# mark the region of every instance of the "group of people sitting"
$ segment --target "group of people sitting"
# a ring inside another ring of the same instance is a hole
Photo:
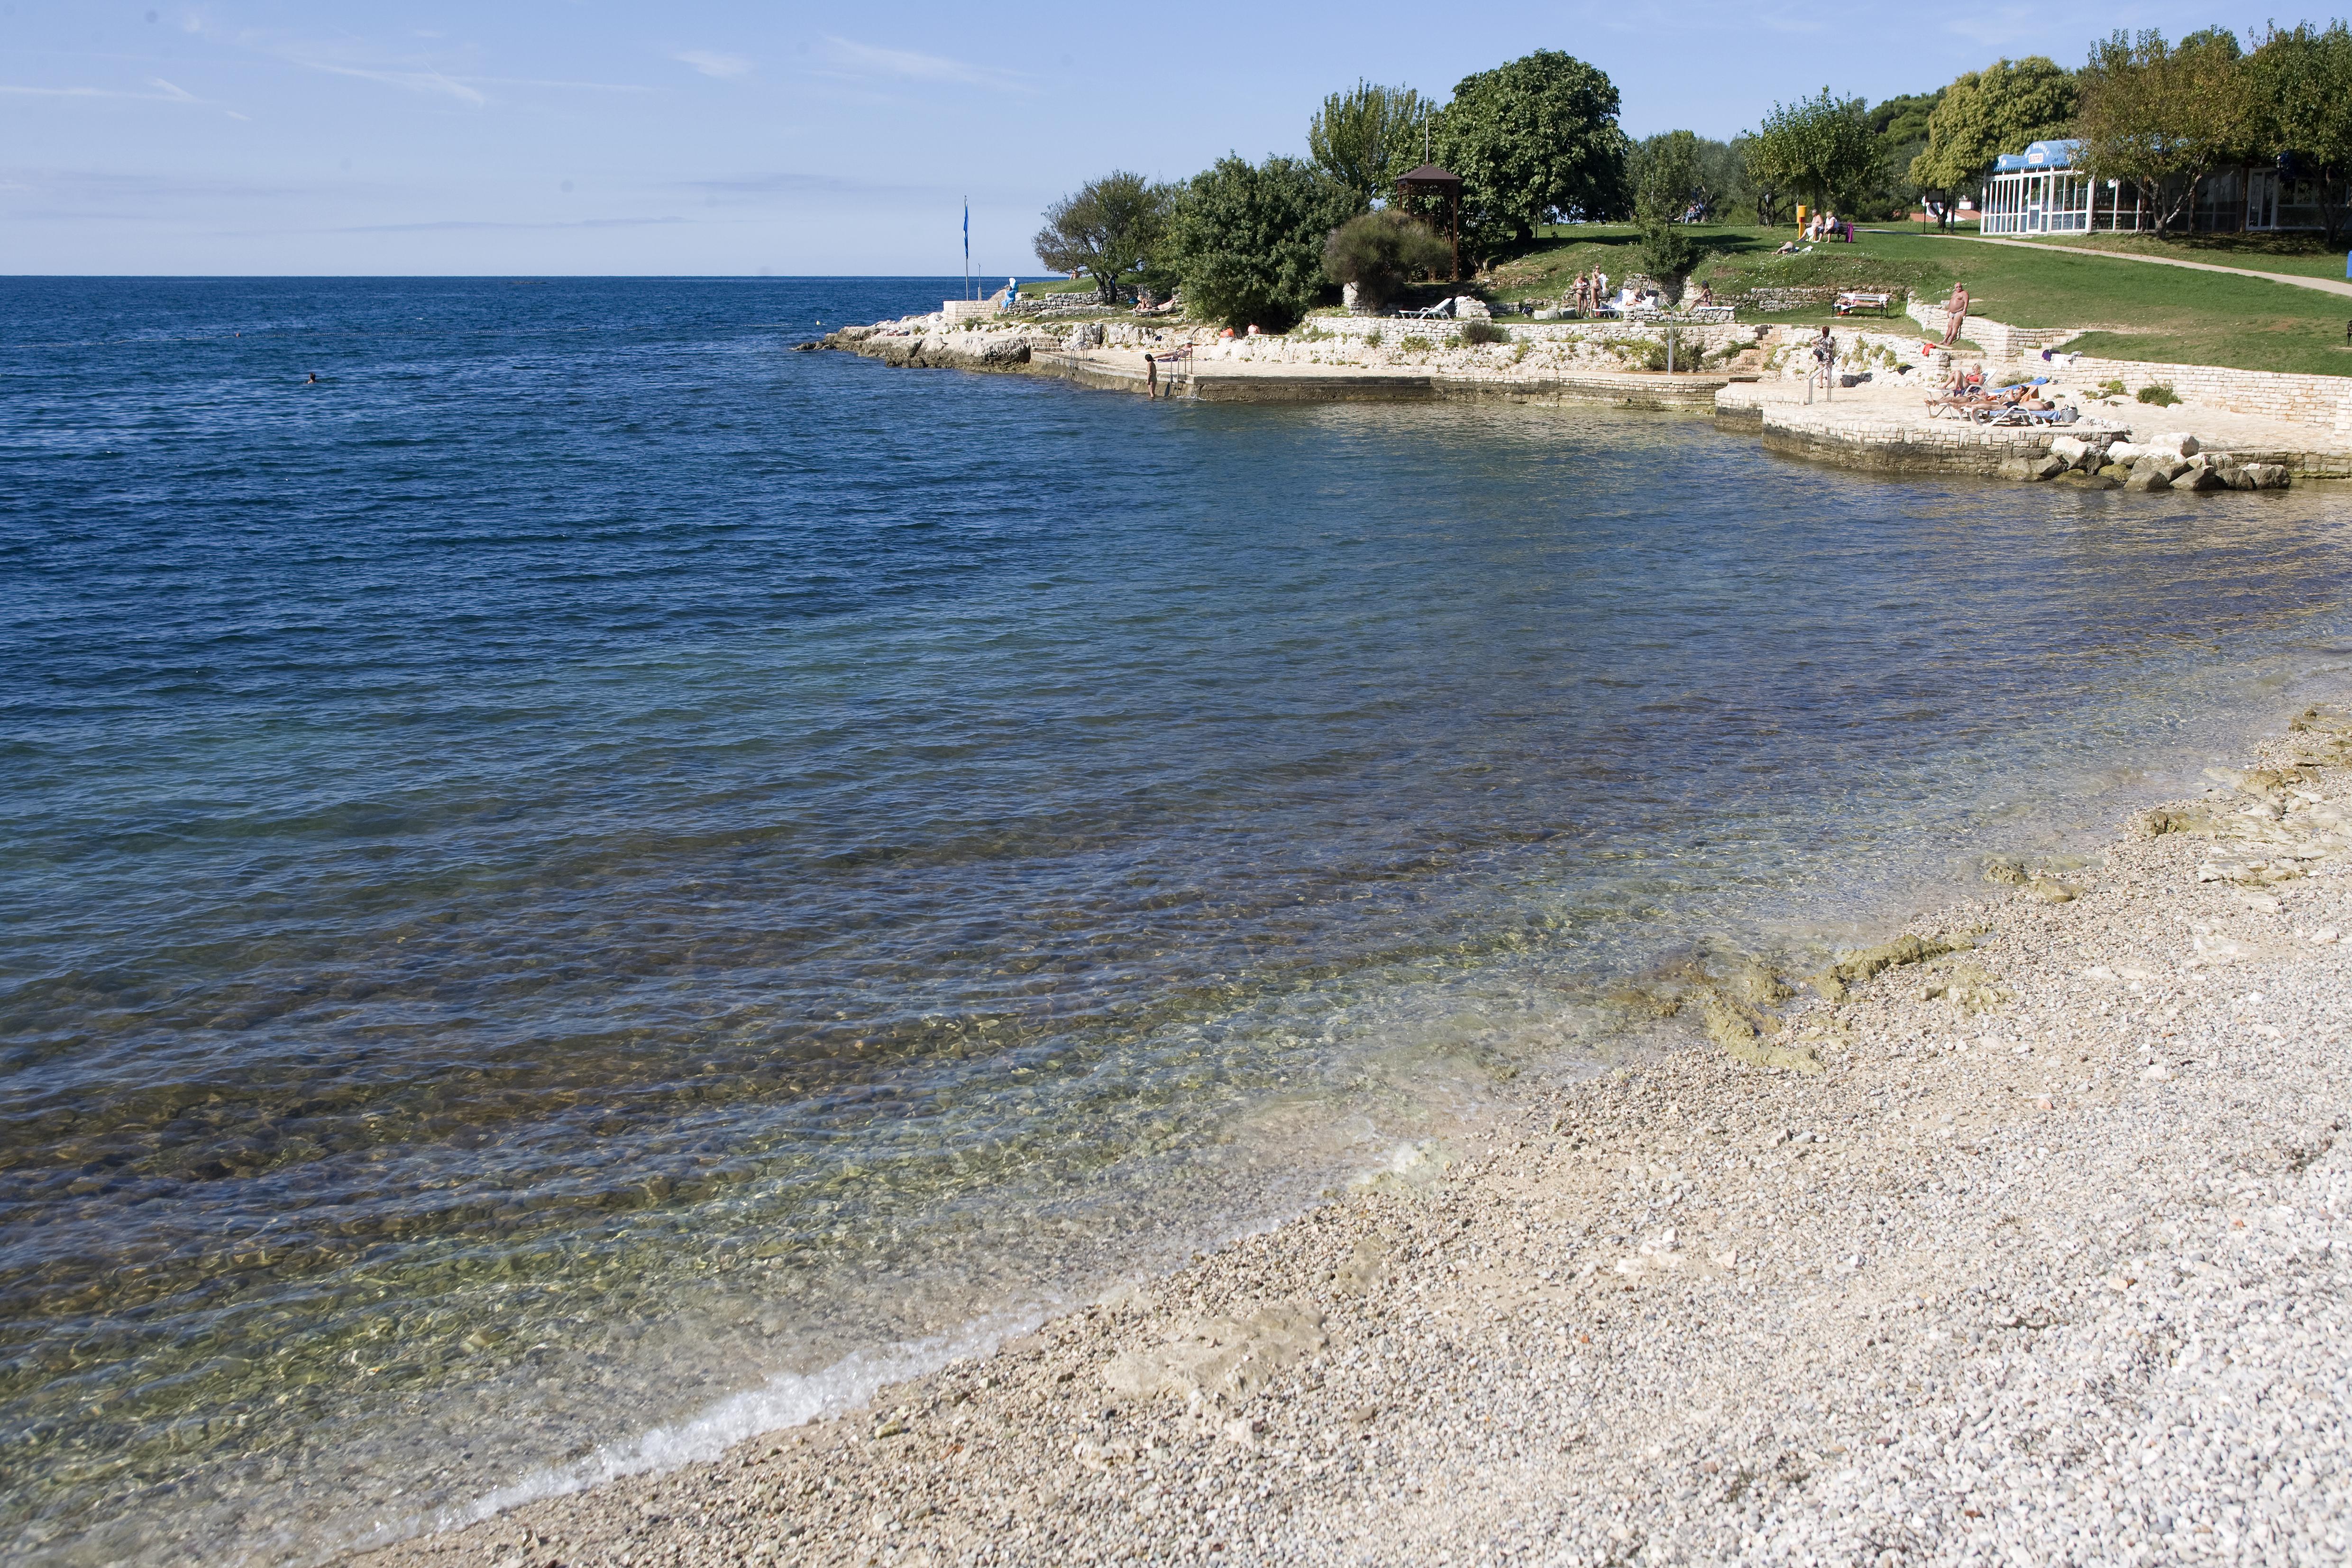
[[[1620,289],[1613,298],[1610,295],[1608,274],[1597,268],[1589,274],[1580,272],[1560,301],[1561,308],[1573,310],[1578,316],[1588,316],[1605,311],[1620,314],[1637,310],[1664,310],[1667,305],[1661,291],[1654,283],[1637,289],[1629,283]],[[1712,290],[1704,285],[1690,302],[1698,305],[1713,305]]]
[[[1830,240],[1841,240],[1851,243],[1853,239],[1852,222],[1839,219],[1833,212],[1825,209],[1811,216],[1803,227],[1801,237],[1808,243]]]

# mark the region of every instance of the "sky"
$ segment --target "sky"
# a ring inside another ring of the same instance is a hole
[[[2169,36],[2235,16],[2215,5],[2126,4],[2099,9],[2007,3],[1852,7],[1776,0],[1623,4],[1298,6],[1206,0],[1170,12],[1077,6],[504,0],[499,4],[120,0],[0,0],[0,274],[950,275],[961,272],[961,204],[971,201],[973,269],[983,277],[1038,271],[1029,243],[1046,203],[1113,167],[1182,179],[1228,152],[1303,153],[1306,122],[1324,96],[1365,79],[1444,98],[1460,78],[1538,47],[1564,48],[1612,76],[1632,135],[1682,127],[1725,138],[1820,88],[1874,100],[1932,88],[2005,54],[2081,62],[2095,28],[2159,26]]]

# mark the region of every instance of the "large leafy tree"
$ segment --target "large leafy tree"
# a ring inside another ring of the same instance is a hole
[[[2317,189],[2327,245],[2336,246],[2345,228],[2347,184],[2352,184],[2352,33],[2340,20],[2322,31],[2304,23],[2288,31],[2271,28],[2247,61],[2256,116],[2256,148],[2273,156],[2287,158],[2298,176],[2311,180]]]
[[[1507,243],[1532,241],[1537,225],[1565,216],[1591,219],[1615,216],[1625,209],[1624,166],[1628,142],[1617,124],[1620,94],[1604,72],[1561,51],[1542,50],[1457,82],[1452,100],[1433,117],[1433,142],[1438,161],[1462,177],[1465,239],[1488,256]]]
[[[2134,35],[2119,30],[2095,46],[2081,76],[2075,131],[2084,142],[2086,161],[2095,174],[2135,184],[2162,229],[2175,226],[2193,198],[2196,184],[2224,160],[2242,153],[2256,138],[2260,123],[2251,70],[2232,34],[2213,27],[2186,36],[2176,47],[2153,29]]]
[[[1329,232],[1349,215],[1351,196],[1305,162],[1276,155],[1256,165],[1231,153],[1186,184],[1171,210],[1160,251],[1165,267],[1180,280],[1190,312],[1236,327],[1255,323],[1266,330],[1284,330],[1303,316],[1325,284],[1323,252]]]
[[[1115,171],[1051,205],[1044,215],[1045,223],[1034,240],[1036,256],[1050,270],[1086,273],[1094,278],[1101,300],[1116,303],[1120,288],[1140,279],[1160,239],[1173,192],[1129,171]]]
[[[1790,105],[1777,104],[1746,147],[1751,177],[1759,184],[1795,192],[1817,205],[1853,206],[1877,180],[1881,167],[1880,142],[1871,130],[1865,102],[1860,99],[1835,99],[1825,86],[1818,96]]]
[[[1879,184],[1870,195],[1872,206],[1883,206],[1889,216],[1904,216],[1921,194],[1908,174],[1910,165],[1929,142],[1928,121],[1943,93],[1942,89],[1927,93],[1901,95],[1873,104],[1868,112],[1869,126],[1880,142],[1882,176]]]
[[[1738,198],[1753,210],[1756,222],[1765,226],[1774,226],[1780,221],[1780,211],[1791,198],[1791,188],[1779,169],[1759,155],[1755,134],[1743,132],[1728,143],[1728,153],[1738,168]]]
[[[1909,163],[1910,180],[1939,205],[1942,221],[1948,226],[1958,195],[1974,190],[1991,171],[2000,154],[2021,152],[2032,142],[2068,134],[2076,110],[2076,83],[2074,75],[2043,57],[2027,57],[2013,62],[2004,58],[1980,71],[1965,73],[1947,88],[1927,121],[1927,143]]]
[[[1412,89],[1375,85],[1361,81],[1351,91],[1329,95],[1310,121],[1307,141],[1311,160],[1328,180],[1348,193],[1359,211],[1392,195],[1396,178],[1423,162],[1423,137],[1433,106]]]
[[[1689,273],[1698,253],[1682,225],[1706,209],[1706,166],[1700,138],[1687,130],[1658,133],[1635,144],[1627,162],[1634,215],[1640,236],[1636,249],[1643,270],[1678,294],[1680,280]]]

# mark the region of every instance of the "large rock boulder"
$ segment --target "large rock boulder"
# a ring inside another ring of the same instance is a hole
[[[2069,435],[2058,437],[2053,440],[2050,449],[2052,456],[2058,458],[2071,468],[2079,468],[2088,471],[2098,468],[2098,450],[2095,444],[2082,437]]]
[[[2146,445],[2152,449],[2167,451],[2183,458],[2196,456],[2201,449],[2198,438],[2192,434],[2186,432],[2168,432],[2157,434]]]
[[[2291,473],[2284,465],[2268,463],[2249,463],[2242,466],[2242,473],[2252,480],[2252,488],[2264,489],[2290,488]]]
[[[2170,477],[2158,466],[2135,466],[2122,487],[2130,491],[2144,492],[2171,489]]]
[[[935,354],[926,353],[930,363],[961,368],[995,370],[1007,369],[1028,363],[1031,352],[1026,340],[1014,333],[969,333],[953,336],[945,342]]]

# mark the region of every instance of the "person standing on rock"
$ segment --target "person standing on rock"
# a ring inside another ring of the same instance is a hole
[[[1942,345],[1948,347],[1957,342],[1969,309],[1969,297],[1964,282],[1956,282],[1953,292],[1946,305],[1948,326]]]
[[[1157,357],[1148,351],[1143,356],[1147,373],[1147,400],[1155,400],[1158,395],[1158,380]]]

